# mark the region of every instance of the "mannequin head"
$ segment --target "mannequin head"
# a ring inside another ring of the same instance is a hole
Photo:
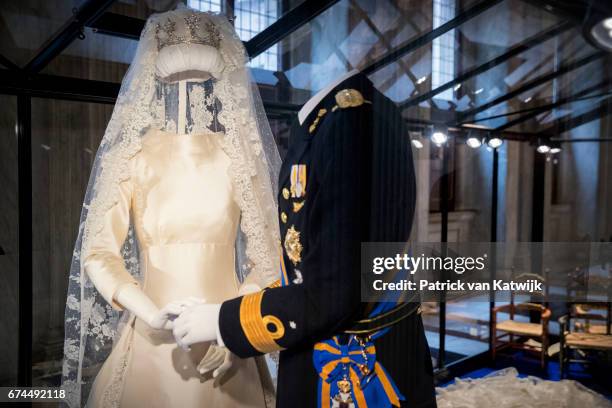
[[[224,67],[224,62],[218,50],[210,46],[198,44],[177,44],[161,48],[156,61],[156,73],[159,79],[165,82],[174,82],[183,80],[196,81],[204,81],[212,77],[218,78]]]
[[[164,101],[165,120],[164,129],[178,133],[197,133],[209,130],[217,131],[222,129],[217,119],[218,101],[212,95],[214,81],[219,78],[226,65],[220,51],[221,35],[218,28],[206,13],[197,12],[182,8],[176,12],[170,12],[155,25],[155,33],[158,52],[155,62],[156,75]]]
[[[211,21],[207,21],[206,16],[202,13],[185,14],[170,14],[166,19],[157,24],[155,34],[159,53],[156,60],[156,72],[159,79],[166,82],[172,82],[184,80],[207,80],[211,76],[218,78],[225,66],[219,47],[221,38],[218,30]]]

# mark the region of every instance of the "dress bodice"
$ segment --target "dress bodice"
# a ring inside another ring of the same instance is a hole
[[[142,148],[130,161],[130,178],[120,184],[119,201],[105,214],[104,227],[92,242],[91,247],[84,257],[84,268],[98,290],[108,302],[118,309],[122,306],[116,303],[116,294],[122,285],[137,282],[126,269],[120,252],[130,224],[134,225],[140,250],[140,271],[143,277],[142,289],[160,308],[169,302],[195,296],[210,302],[221,302],[237,295],[239,283],[235,270],[235,242],[240,214],[240,210],[234,199],[232,182],[228,171],[230,160],[221,147],[219,133],[191,134],[176,134],[153,129],[143,137]]]
[[[119,201],[105,214],[104,227],[92,242],[92,247],[84,257],[84,268],[102,296],[116,308],[123,307],[114,300],[124,285],[138,284],[159,309],[171,302],[196,297],[211,303],[219,303],[237,296],[239,283],[235,271],[235,240],[241,211],[233,199],[233,186],[228,171],[230,160],[219,145],[220,134],[181,135],[155,130],[143,136],[142,148],[129,162],[130,177],[120,184]],[[91,406],[104,406],[107,393],[113,389],[117,367],[125,370],[121,393],[117,393],[120,407],[144,406],[159,407],[184,406],[238,406],[261,407],[265,405],[259,382],[251,381],[258,375],[254,361],[244,360],[233,364],[236,373],[223,388],[200,375],[196,367],[208,350],[208,343],[195,344],[186,352],[177,346],[171,331],[153,329],[137,317],[129,321],[97,377],[89,401]],[[138,241],[142,282],[137,282],[125,268],[121,250],[130,224],[134,225]]]
[[[155,130],[144,136],[142,149],[132,160],[131,168],[133,189],[132,211],[134,219],[134,223],[141,247],[194,243],[219,244],[234,244],[240,212],[239,208],[233,198],[233,191],[228,169],[230,161],[219,145],[219,134],[212,133],[195,135],[187,134],[176,134]]]

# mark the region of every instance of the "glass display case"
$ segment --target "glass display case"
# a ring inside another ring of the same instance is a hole
[[[610,54],[585,37],[580,17],[563,8],[523,0],[352,0],[318,1],[292,0],[186,0],[188,7],[229,15],[249,54],[251,73],[261,95],[282,158],[286,152],[290,127],[302,105],[332,80],[355,69],[365,73],[377,89],[398,106],[410,130],[417,178],[417,203],[412,239],[421,242],[612,241],[612,197],[608,184],[612,174]],[[1,318],[0,385],[14,384],[18,376],[36,385],[59,384],[63,339],[63,312],[70,259],[90,167],[124,75],[136,51],[139,33],[149,15],[161,11],[156,2],[141,0],[109,1],[26,0],[1,4],[0,70],[0,115],[2,184],[0,234],[1,309],[14,312]],[[490,351],[491,307],[504,304],[485,293],[478,302],[451,301],[443,305],[431,301],[422,306],[427,337],[434,359],[434,368],[441,369]],[[31,331],[19,327],[18,314],[32,311]],[[26,137],[31,141],[29,163],[16,153]],[[31,187],[30,204],[18,202],[19,188]],[[31,299],[21,299],[18,282],[31,285]],[[16,243],[29,238],[31,253],[21,253]],[[6,334],[20,331],[26,350],[18,348],[16,338]],[[434,132],[442,132],[448,139],[439,143],[431,138]],[[28,107],[17,117],[17,97]],[[19,224],[24,214],[30,218],[29,224]],[[538,152],[544,143],[555,149]],[[573,270],[576,262],[569,259],[566,268]],[[29,164],[32,174],[18,170]],[[19,134],[18,123],[28,123]]]

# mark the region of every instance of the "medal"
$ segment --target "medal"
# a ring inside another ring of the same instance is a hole
[[[336,382],[338,392],[333,398],[333,403],[332,407],[345,408],[355,408],[354,401],[351,394],[351,383],[345,378]]]
[[[306,193],[306,184],[307,180],[306,165],[300,164],[295,164],[291,166],[290,183],[290,192],[292,198],[298,198],[303,197]]]

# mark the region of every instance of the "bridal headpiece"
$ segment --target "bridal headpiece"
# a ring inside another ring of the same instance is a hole
[[[157,23],[155,33],[158,44],[158,50],[168,46],[180,44],[198,44],[210,46],[217,49],[219,48],[221,39],[220,33],[214,23],[202,18],[202,13],[197,14],[193,13],[181,18],[172,19],[168,17],[165,22]]]
[[[228,66],[223,54],[223,33],[215,22],[216,17],[211,14],[201,12],[189,11],[183,9],[176,12],[171,12],[159,19],[154,26],[154,36],[159,54],[155,62],[156,66],[156,73],[159,78],[172,82],[180,75],[190,71],[195,77],[203,78],[210,74],[216,78],[220,77],[222,71]]]

